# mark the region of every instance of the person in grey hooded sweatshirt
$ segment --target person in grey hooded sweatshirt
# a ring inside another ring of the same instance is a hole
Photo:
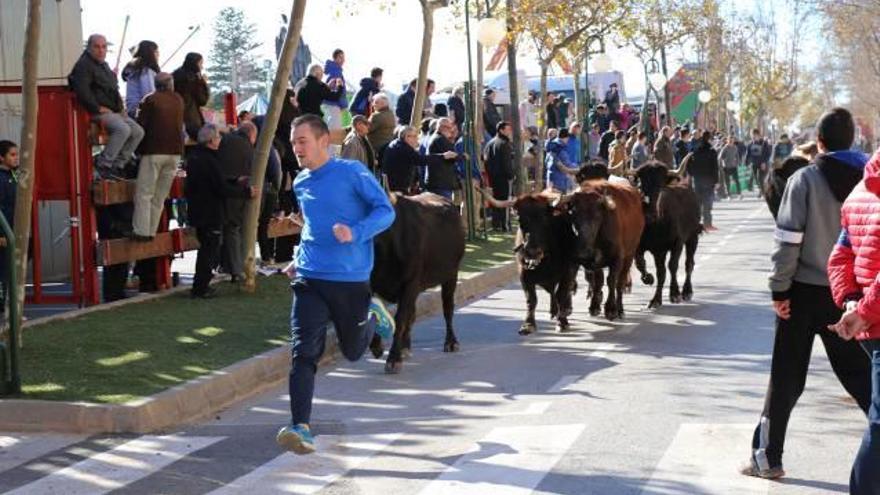
[[[860,152],[848,151],[854,139],[854,122],[850,112],[842,108],[835,108],[823,115],[817,123],[819,154],[810,165],[799,170],[788,179],[778,213],[769,285],[777,318],[769,386],[765,396],[764,410],[754,432],[749,462],[741,470],[742,474],[770,479],[784,476],[782,457],[786,430],[791,412],[804,388],[814,339],[818,335],[822,340],[832,368],[840,382],[866,414],[870,405],[871,393],[870,361],[856,341],[845,341],[827,327],[837,323],[842,313],[833,300],[827,272],[827,262],[841,230],[840,212],[842,203],[861,179],[868,157]]]

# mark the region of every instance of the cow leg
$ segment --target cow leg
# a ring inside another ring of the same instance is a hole
[[[625,278],[621,272],[621,264],[620,260],[614,260],[609,263],[609,271],[607,279],[607,285],[609,288],[609,293],[606,299],[604,310],[605,319],[613,321],[619,317],[618,306],[617,308],[618,291],[622,289],[621,278]]]
[[[455,292],[457,285],[457,275],[456,278],[446,282],[441,287],[441,292],[444,317],[446,325],[446,335],[444,345],[444,352],[457,352],[459,349],[459,344],[454,333],[453,322],[455,299]]]
[[[409,319],[404,324],[405,332],[402,336],[401,345],[401,355],[404,361],[409,360],[412,355],[411,335],[415,320],[415,311],[409,312]]]
[[[657,274],[657,283],[654,296],[647,306],[650,309],[658,308],[662,306],[662,294],[666,276],[666,266],[665,268],[666,254],[665,250],[652,253],[653,255],[655,267]]]
[[[410,330],[407,325],[414,321],[415,306],[418,293],[416,284],[411,284],[404,289],[398,304],[395,316],[395,322],[396,326],[391,347],[386,360],[385,372],[391,374],[397,374],[402,370],[403,358],[404,341],[407,334]]]
[[[679,263],[683,249],[683,245],[680,243],[676,243],[670,254],[670,258],[668,262],[668,266],[670,274],[670,280],[669,299],[671,303],[676,304],[682,302],[680,291],[677,278],[677,272]]]
[[[537,297],[535,284],[523,282],[522,285],[526,298],[527,306],[527,315],[518,332],[521,335],[528,335],[536,331],[535,312],[537,301]]]
[[[602,269],[597,269],[590,272],[591,276],[589,283],[591,290],[590,307],[589,311],[591,316],[598,316],[601,314],[602,300],[602,289],[604,282],[604,273]]]
[[[635,264],[637,269],[641,275],[641,281],[646,285],[653,285],[655,281],[653,275],[647,271],[646,260],[645,262],[644,251],[639,251],[635,258]]]
[[[382,357],[384,353],[384,347],[382,343],[381,338],[378,334],[374,334],[369,347],[373,356],[377,359]]]
[[[693,297],[693,290],[691,278],[695,263],[695,253],[697,249],[699,239],[698,235],[694,235],[687,243],[685,249],[685,283],[684,283],[682,296],[685,301],[691,301]]]
[[[570,281],[563,279],[557,286],[555,293],[550,295],[558,309],[556,331],[560,333],[568,331],[570,327],[568,317],[572,311],[572,293],[570,287]]]
[[[545,288],[550,295],[550,317],[554,320],[558,318],[559,314],[559,308],[558,301],[556,295],[561,284],[557,284],[553,287]]]

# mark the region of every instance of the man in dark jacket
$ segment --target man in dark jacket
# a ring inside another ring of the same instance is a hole
[[[609,159],[609,150],[611,145],[615,140],[619,127],[616,121],[611,121],[609,125],[609,130],[602,134],[599,145],[599,157],[607,163]]]
[[[484,91],[483,104],[483,122],[485,132],[491,136],[495,136],[498,124],[502,121],[502,119],[494,103],[497,96],[495,90],[488,88]]]
[[[373,96],[377,94],[381,91],[381,87],[383,75],[383,69],[377,67],[372,69],[369,78],[363,78],[360,82],[360,88],[356,94],[351,104],[349,109],[352,115],[362,115],[369,117],[371,113],[371,103]]]
[[[90,114],[93,120],[100,122],[108,134],[106,145],[101,153],[96,159],[95,165],[99,174],[103,177],[113,179],[124,178],[123,169],[133,157],[133,153],[144,136],[144,130],[126,114],[123,101],[119,92],[117,78],[106,62],[107,42],[103,35],[94,34],[89,37],[86,49],[74,66],[68,78],[70,87],[76,94],[78,100]]]
[[[772,479],[785,476],[782,459],[787,428],[790,415],[805,386],[814,341],[817,336],[821,338],[833,371],[844,388],[866,415],[871,405],[871,366],[869,358],[855,340],[845,341],[827,328],[837,322],[843,313],[837,306],[832,296],[827,267],[829,258],[841,232],[841,205],[862,178],[868,157],[850,150],[855,135],[855,124],[849,111],[837,107],[823,115],[817,125],[817,137],[820,153],[811,164],[797,171],[788,179],[778,213],[769,285],[777,318],[769,382],[760,419],[754,431],[752,442],[752,456],[740,472],[746,475]]]
[[[513,129],[509,122],[502,121],[497,124],[495,136],[487,144],[485,150],[485,163],[494,199],[505,200],[509,199],[511,188],[511,182],[514,176],[513,152],[511,142]],[[506,232],[510,231],[506,208],[492,208],[492,223],[495,230]]]
[[[301,115],[308,114],[313,114],[323,118],[324,114],[321,107],[324,100],[339,100],[345,89],[341,84],[340,79],[333,79],[329,81],[329,85],[321,80],[325,71],[322,66],[318,64],[311,65],[308,75],[297,83],[295,88],[296,98]]]
[[[559,129],[558,114],[558,109],[556,101],[556,97],[553,93],[547,92],[545,99],[545,108],[544,121],[545,119],[547,129]]]
[[[620,96],[617,83],[612,83],[609,88],[605,95],[604,102],[608,108],[609,112],[612,116],[617,114],[620,108]]]
[[[671,169],[675,167],[675,160],[673,147],[671,139],[672,133],[672,129],[668,126],[664,126],[661,131],[661,133],[654,146],[654,158],[664,164]]]
[[[209,287],[212,276],[212,270],[217,264],[219,260],[223,226],[226,222],[225,199],[230,198],[255,198],[259,190],[244,183],[231,184],[224,179],[218,154],[221,138],[217,126],[207,123],[198,133],[199,146],[192,152],[187,161],[187,176],[185,186],[185,192],[188,205],[189,223],[195,227],[200,246],[198,251],[194,279],[190,295],[194,298],[212,298],[216,292]]]
[[[14,224],[14,215],[17,187],[17,179],[15,172],[19,164],[19,155],[17,145],[11,141],[5,140],[0,140],[0,210],[11,228]],[[0,248],[0,284],[2,284],[2,292],[0,292],[0,313],[4,312],[7,290],[6,284],[8,268],[7,263],[7,254],[5,248]]]
[[[141,157],[138,172],[134,202],[133,231],[136,240],[148,240],[154,237],[158,228],[163,208],[173,182],[184,147],[182,130],[184,123],[184,102],[182,97],[174,91],[172,75],[167,73],[159,73],[155,78],[156,91],[146,96],[139,106],[138,120],[145,131],[145,138],[141,141],[139,150]]]
[[[398,99],[395,111],[399,125],[410,125],[415,97],[415,90],[417,82],[417,79],[413,79],[409,84],[408,88]]]
[[[226,182],[233,185],[246,180],[250,177],[255,152],[254,147],[257,137],[257,128],[252,122],[243,122],[236,131],[222,136],[218,152],[220,164],[220,171]],[[248,201],[236,196],[225,199],[226,220],[223,226],[223,231],[221,249],[221,265],[226,273],[230,274],[234,283],[243,278],[244,268],[243,262],[245,251],[244,240],[241,232]]]
[[[428,162],[427,190],[451,200],[457,183],[456,170],[456,159],[453,158],[436,163]],[[428,153],[434,155],[445,155],[449,152],[455,152],[453,140],[455,131],[454,124],[447,118],[440,118],[437,124],[437,131],[433,134],[428,142]],[[458,154],[454,153],[457,159]]]
[[[749,190],[752,191],[754,186],[757,186],[758,192],[758,197],[762,196],[762,189],[768,169],[768,164],[771,154],[771,146],[761,135],[760,130],[754,129],[752,132],[752,140],[748,145],[746,159],[751,168],[752,172],[749,181]]]
[[[694,180],[695,191],[699,200],[704,230],[711,232],[717,230],[712,223],[712,210],[715,187],[718,183],[719,173],[717,153],[712,146],[712,132],[704,131],[687,166],[687,172]]]

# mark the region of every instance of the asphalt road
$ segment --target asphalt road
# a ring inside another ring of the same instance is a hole
[[[808,386],[790,422],[784,462],[789,477],[778,483],[739,476],[736,468],[747,459],[752,428],[759,417],[768,377],[773,330],[766,281],[773,226],[766,208],[754,198],[720,203],[716,209],[718,232],[701,237],[693,302],[644,311],[651,289],[636,282],[635,292],[626,298],[627,320],[614,324],[588,316],[584,291],[577,294],[572,333],[553,334],[546,295],[540,295],[539,332],[526,338],[516,335],[524,311],[524,298],[516,283],[458,310],[455,322],[462,349],[458,354],[442,354],[443,326],[439,316],[420,322],[414,332],[414,354],[401,375],[384,375],[381,361],[341,362],[319,375],[314,415],[319,453],[303,458],[279,451],[273,440],[278,427],[288,420],[286,387],[280,387],[218,416],[214,421],[162,435],[123,437],[0,434],[0,493],[155,493],[475,494],[811,494],[846,493],[850,466],[866,421],[833,377],[820,343],[816,345]]]

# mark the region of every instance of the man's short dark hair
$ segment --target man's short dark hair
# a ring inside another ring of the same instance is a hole
[[[14,148],[18,147],[15,143],[9,140],[0,140],[0,158],[4,157]]]
[[[376,67],[371,70],[370,77],[374,79],[378,77],[382,77],[384,72],[382,68]]]
[[[558,138],[566,138],[570,137],[570,133],[569,133],[568,129],[563,128],[558,131]]]
[[[332,53],[332,57],[334,60],[340,55],[344,54],[344,51],[341,49],[336,48]]]
[[[819,120],[817,124],[817,138],[824,146],[828,151],[839,151],[849,149],[852,145],[855,138],[855,124],[851,113],[846,109],[840,107],[836,107],[825,113]]]
[[[690,131],[688,128],[685,128],[681,130],[681,135],[684,136],[690,135],[691,132]]]
[[[755,128],[753,129],[752,130],[752,134],[755,135],[760,135],[760,130],[756,128]]]
[[[312,114],[306,114],[295,119],[292,124],[294,129],[299,126],[305,125],[309,126],[315,137],[319,138],[325,135],[329,135],[329,128],[323,119],[316,115]]]
[[[626,135],[625,131],[621,130],[620,130],[615,133],[615,137],[617,140],[621,140],[625,138],[627,136]]]
[[[505,121],[500,121],[496,126],[496,132],[499,133],[511,125],[509,122]]]
[[[647,134],[643,131],[641,132],[639,132],[637,136],[638,139],[642,139],[647,137]]]
[[[419,79],[415,78],[411,80],[409,84],[409,87],[414,88],[416,85]]]

